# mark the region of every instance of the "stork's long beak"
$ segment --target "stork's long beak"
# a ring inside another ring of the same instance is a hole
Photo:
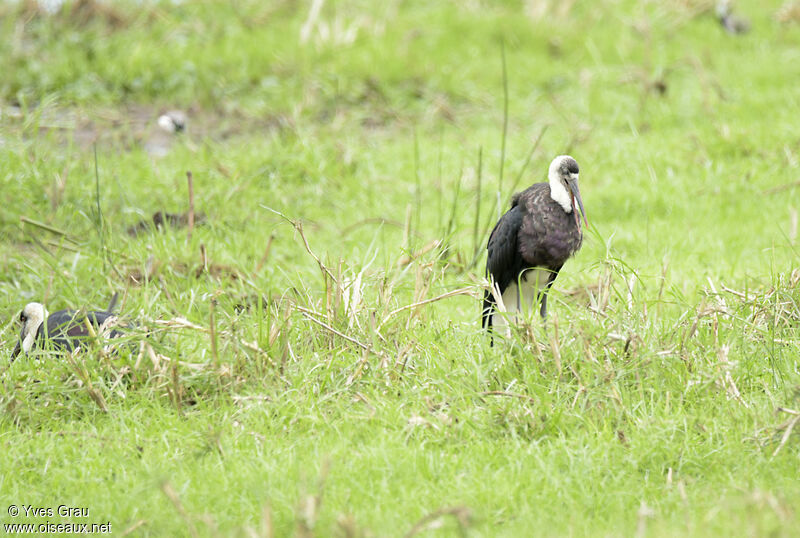
[[[586,228],[589,228],[588,220],[582,201],[579,189],[578,184],[577,178],[572,178],[567,180],[567,182],[573,197],[573,211],[575,210],[574,206],[576,201],[581,214],[584,220]],[[578,219],[576,214],[576,224]]]
[[[25,331],[25,327],[23,326],[20,336],[13,350],[11,355],[11,359],[14,360],[19,354],[21,350],[21,343],[24,337]]]

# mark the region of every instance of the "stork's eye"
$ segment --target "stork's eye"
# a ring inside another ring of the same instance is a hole
[[[20,321],[24,323],[27,319],[26,314],[25,316],[24,312],[21,312],[19,317]]]

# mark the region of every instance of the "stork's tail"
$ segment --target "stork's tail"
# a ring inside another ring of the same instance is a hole
[[[109,303],[109,305],[106,311],[107,312],[112,314],[114,310],[118,301],[119,292],[115,292],[112,297]]]

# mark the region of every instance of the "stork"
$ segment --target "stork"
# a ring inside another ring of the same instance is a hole
[[[46,308],[41,303],[33,302],[26,305],[20,313],[19,319],[22,324],[19,340],[12,352],[11,359],[14,360],[20,352],[27,354],[35,347],[45,347],[49,344],[54,349],[61,351],[71,352],[77,347],[84,345],[90,336],[90,332],[86,325],[86,319],[92,325],[95,334],[113,338],[121,336],[121,332],[113,328],[116,324],[118,319],[113,312],[119,294],[115,293],[106,311],[91,311],[84,313],[80,311],[68,310],[62,310],[49,314]]]
[[[186,113],[180,110],[170,110],[158,117],[157,124],[161,129],[169,133],[179,133],[185,130],[187,122],[187,117]]]
[[[486,272],[493,289],[485,289],[482,313],[482,326],[486,329],[508,327],[507,315],[497,312],[504,309],[512,318],[531,310],[541,300],[540,315],[545,320],[547,313],[547,294],[563,265],[580,248],[582,241],[582,230],[577,210],[580,209],[586,228],[588,224],[578,185],[579,167],[575,159],[567,155],[556,156],[550,164],[547,183],[537,183],[513,196],[510,209],[499,219],[489,238]],[[502,306],[498,305],[495,297],[501,298]]]

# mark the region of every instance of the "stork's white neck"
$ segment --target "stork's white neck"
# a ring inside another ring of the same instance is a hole
[[[30,303],[22,310],[27,317],[23,330],[23,337],[21,345],[22,351],[26,354],[30,352],[34,344],[38,330],[45,321],[48,314],[47,309],[41,303]]]
[[[573,211],[572,204],[572,200],[570,194],[564,186],[560,179],[558,171],[551,168],[548,175],[551,198],[558,203],[563,208],[566,213],[570,213]]]
[[[22,350],[24,354],[28,354],[31,350],[35,341],[35,337],[41,323],[39,323],[35,328],[31,330],[27,330],[21,346]]]
[[[43,319],[33,318],[35,319],[30,319],[25,323],[25,327],[23,333],[26,337],[22,339],[22,352],[27,355],[33,348],[33,344],[36,340],[36,334],[44,321]]]

